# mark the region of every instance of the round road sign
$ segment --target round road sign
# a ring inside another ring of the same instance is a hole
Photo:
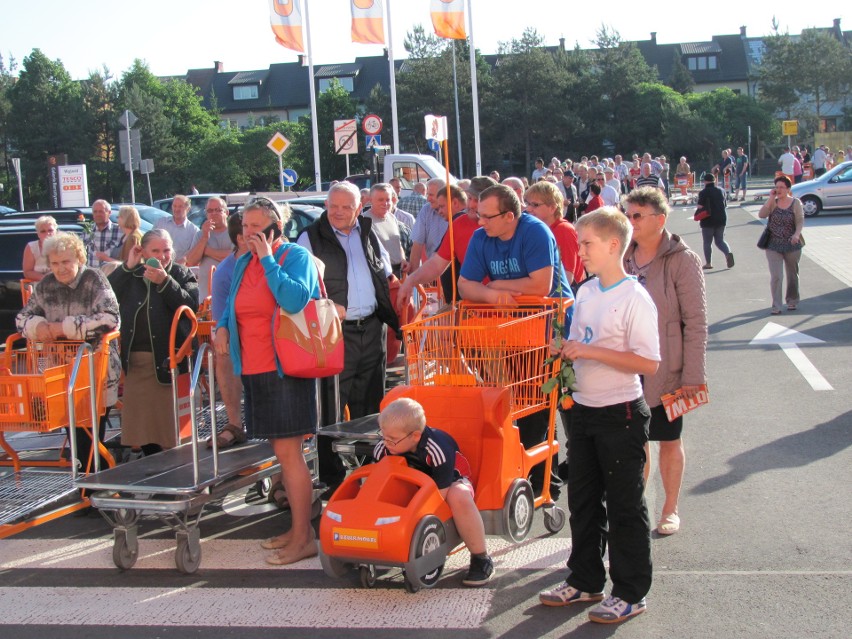
[[[366,114],[362,121],[362,129],[365,134],[370,135],[375,135],[381,133],[383,126],[382,120],[378,115],[372,114]]]

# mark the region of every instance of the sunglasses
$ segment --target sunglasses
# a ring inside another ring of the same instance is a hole
[[[641,213],[632,213],[634,214],[624,213],[630,219],[637,221],[643,218],[648,217],[652,217],[662,215],[661,213],[653,213],[648,215],[644,215]]]

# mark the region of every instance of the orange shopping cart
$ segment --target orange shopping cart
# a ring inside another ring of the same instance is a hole
[[[88,505],[88,500],[82,497],[74,503],[56,509],[55,504],[73,494],[81,495],[74,486],[77,470],[76,464],[62,458],[58,451],[56,459],[45,459],[20,453],[6,437],[6,433],[30,432],[44,434],[64,428],[84,428],[96,443],[101,457],[112,467],[115,461],[107,450],[96,438],[98,420],[105,412],[105,387],[109,356],[109,344],[120,335],[112,331],[103,337],[96,351],[86,342],[65,341],[49,343],[28,342],[24,348],[15,349],[15,344],[23,338],[18,334],[8,337],[0,371],[0,446],[5,454],[0,464],[11,466],[15,472],[0,476],[0,539]],[[91,454],[84,464],[84,471],[98,468],[98,457]],[[76,458],[75,437],[64,437],[71,445],[71,459]],[[65,449],[64,442],[57,451]]]
[[[555,320],[562,318],[571,301],[545,298],[520,298],[517,305],[498,306],[466,303],[404,326],[408,385],[395,388],[384,399],[383,406],[400,397],[411,397],[423,406],[429,424],[451,434],[470,466],[470,479],[487,535],[501,535],[514,543],[524,540],[532,527],[535,509],[542,506],[545,528],[554,533],[562,529],[566,519],[564,511],[553,504],[548,481],[552,459],[558,448],[555,436],[555,394],[544,395],[540,387],[556,370],[545,364]],[[448,556],[461,543],[450,510],[433,481],[420,472],[409,468],[401,458],[391,456],[353,471],[330,498],[320,524],[320,560],[327,575],[342,578],[354,568],[365,588],[375,586],[377,569],[401,568],[405,587],[410,592],[436,585]],[[525,449],[514,421],[540,411],[548,411],[549,423],[547,441]],[[352,438],[379,440],[375,417],[352,421]],[[544,483],[540,495],[535,495],[528,476],[537,465],[544,465]],[[345,424],[337,424],[327,435],[346,438]]]

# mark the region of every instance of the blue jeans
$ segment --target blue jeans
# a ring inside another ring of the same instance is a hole
[[[573,546],[568,563],[570,574],[567,578],[568,585],[586,592],[602,592],[607,578],[603,558],[609,544],[610,575],[613,585],[611,594],[630,603],[636,603],[648,593],[652,580],[652,568],[650,542],[650,522],[644,495],[643,471],[646,461],[644,446],[648,439],[650,412],[643,397],[631,402],[596,408],[575,404],[572,410],[568,473],[568,495]]]
[[[726,256],[731,253],[730,248],[724,239],[725,226],[718,226],[716,227],[705,227],[701,228],[703,240],[703,250],[706,264],[712,264],[711,256],[712,246],[714,242],[719,250],[723,252]]]

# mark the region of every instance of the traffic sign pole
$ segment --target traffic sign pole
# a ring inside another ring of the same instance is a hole
[[[126,129],[126,134],[128,153],[128,168],[130,184],[131,202],[136,202],[135,193],[134,177],[132,157],[131,134],[132,121],[135,120],[135,115],[131,121],[131,112],[127,109],[125,112],[125,120],[127,123]]]
[[[278,155],[279,172],[280,189],[282,193],[285,192],[285,188],[283,170],[283,164],[282,155]]]

